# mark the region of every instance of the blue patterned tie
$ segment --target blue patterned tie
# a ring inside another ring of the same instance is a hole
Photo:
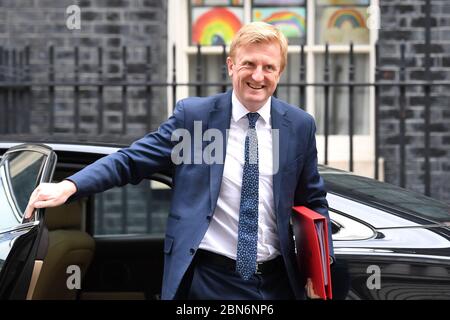
[[[238,235],[237,254],[236,271],[241,274],[243,280],[247,280],[256,272],[257,245],[258,231],[259,174],[258,161],[258,144],[255,126],[259,113],[248,113],[249,127],[245,141],[245,161],[243,171],[240,206]]]

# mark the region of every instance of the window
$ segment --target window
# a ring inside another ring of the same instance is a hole
[[[111,189],[94,196],[95,209],[94,224],[94,235],[132,235],[143,234],[153,236],[164,237],[166,223],[172,194],[170,187],[160,182],[153,180],[145,180],[137,185],[133,185],[129,184],[123,187]]]
[[[213,45],[220,45],[224,44],[228,45],[231,41],[234,35],[240,28],[244,22],[244,12],[243,1],[204,1],[190,0],[190,41],[191,45],[197,45],[197,44],[210,46]]]
[[[211,83],[218,84],[228,79],[223,52],[223,45],[228,46],[234,34],[242,24],[252,21],[264,21],[276,25],[287,37],[289,42],[288,63],[277,90],[277,97],[304,109],[315,117],[317,124],[317,144],[320,162],[324,162],[324,126],[325,90],[323,85],[308,85],[304,91],[298,83],[321,84],[325,81],[325,67],[328,66],[328,81],[333,82],[350,82],[350,64],[354,69],[353,81],[368,83],[374,81],[375,57],[374,46],[377,36],[377,30],[367,28],[370,24],[369,6],[378,4],[378,0],[247,0],[234,1],[220,0],[202,1],[191,0],[177,1],[169,1],[169,46],[175,44],[177,53],[174,62],[169,56],[169,67],[171,72],[175,62],[178,82],[185,83]],[[327,97],[329,106],[329,164],[339,168],[348,169],[349,150],[349,102],[351,96],[354,107],[354,147],[355,171],[364,175],[373,176],[374,132],[374,89],[367,86],[354,86],[352,97],[348,86],[330,86]],[[188,86],[177,89],[177,99],[198,95],[207,96],[223,91],[225,86],[215,85]],[[350,62],[350,43],[353,43],[353,58]],[[197,56],[197,43],[201,45],[201,57]],[[304,64],[300,53],[303,44]],[[325,58],[326,47],[328,43],[328,59]]]
[[[26,150],[19,150],[5,154],[0,164],[0,230],[2,230],[18,226],[23,223],[22,219],[30,197],[33,191],[41,180],[47,158],[43,153]]]

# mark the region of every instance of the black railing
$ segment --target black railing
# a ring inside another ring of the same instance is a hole
[[[0,46],[0,134],[29,132],[30,124],[30,116],[28,107],[30,103],[30,89],[31,89],[29,69],[30,51],[28,47],[23,50],[6,50]]]

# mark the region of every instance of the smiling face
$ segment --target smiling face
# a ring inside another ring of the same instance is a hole
[[[282,59],[280,46],[275,42],[269,42],[267,43],[258,43],[243,45],[237,48],[234,58],[230,57],[227,58],[228,73],[232,80],[233,89],[239,101],[251,112],[255,112],[261,107],[274,92],[277,86],[281,73],[281,59]]]

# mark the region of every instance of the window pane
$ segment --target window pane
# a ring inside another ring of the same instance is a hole
[[[348,44],[352,42],[356,44],[369,44],[369,31],[366,25],[366,22],[368,18],[367,7],[363,6],[324,6],[318,5],[316,8],[316,32],[315,30],[316,43],[322,44],[326,43],[335,44]]]
[[[15,152],[9,155],[5,164],[8,163],[8,172],[11,184],[12,195],[15,199],[18,209],[20,209],[20,215],[22,216],[26,209],[30,197],[33,191],[38,184],[41,177],[44,164],[46,160],[46,156],[38,152],[28,151],[18,151],[20,152]]]
[[[169,211],[171,196],[171,189],[165,185],[155,181],[144,180],[139,185],[129,185],[119,188],[115,188],[96,195],[95,196],[95,206],[94,235],[142,234],[157,235],[164,236],[166,221]]]
[[[304,7],[253,7],[252,16],[253,21],[263,21],[272,24],[279,28],[288,39],[290,45],[305,43],[306,33],[306,11]]]
[[[43,166],[46,160],[46,156],[38,152],[28,151],[18,151],[7,154],[0,163],[0,229],[4,229],[14,227],[20,224],[30,196],[40,180],[42,173]]]
[[[329,116],[328,121],[330,134],[349,134],[349,88],[341,86],[329,87],[328,103],[329,107]],[[369,134],[370,115],[369,110],[369,87],[355,86],[353,90],[354,124],[354,134]],[[349,56],[345,54],[330,54],[329,68],[330,76],[329,80],[336,83],[343,82],[347,82],[349,78]],[[315,88],[315,116],[317,123],[318,133],[323,134],[324,130],[325,89],[322,87]],[[369,82],[369,59],[367,54],[357,54],[354,61],[355,65],[355,82]],[[320,54],[315,57],[315,64],[316,68],[317,82],[324,82],[324,55]]]
[[[235,34],[242,26],[244,17],[244,11],[242,7],[200,7],[192,6],[190,18],[191,20],[191,44],[195,45],[199,44],[208,46],[215,45],[229,44]]]

